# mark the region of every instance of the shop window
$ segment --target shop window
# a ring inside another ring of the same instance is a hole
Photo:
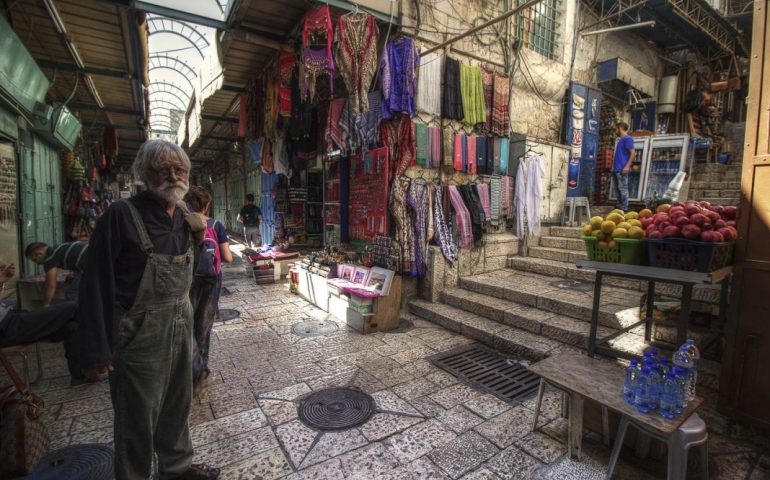
[[[515,24],[515,30],[516,38],[524,42],[523,46],[528,48],[550,59],[555,59],[557,55],[557,49],[559,38],[558,32],[560,12],[559,8],[561,2],[557,0],[544,0],[534,6],[516,15]],[[518,5],[526,4],[527,0],[517,0]]]

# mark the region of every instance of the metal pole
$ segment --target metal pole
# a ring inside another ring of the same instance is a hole
[[[655,27],[655,20],[650,20],[652,21],[647,21],[630,25],[627,25],[598,30],[593,31],[589,32],[581,33],[581,36],[586,36],[618,31],[633,29],[644,27]]]
[[[465,32],[454,37],[427,50],[421,53],[421,55],[426,55],[432,52],[443,49],[443,48],[456,42],[457,41],[472,35],[481,30],[500,22],[517,13],[538,4],[544,0],[531,0],[526,3],[488,21],[470,29]]]

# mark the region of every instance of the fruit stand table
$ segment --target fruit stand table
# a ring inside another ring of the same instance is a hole
[[[654,305],[655,283],[660,282],[682,285],[680,316],[677,328],[677,345],[683,344],[686,340],[691,307],[693,285],[715,285],[721,283],[720,304],[720,320],[725,323],[729,280],[732,274],[732,267],[725,267],[709,273],[692,272],[672,269],[583,260],[578,260],[575,266],[596,271],[588,353],[592,357],[597,352],[615,357],[630,358],[637,358],[632,354],[602,345],[642,324],[645,324],[645,341],[651,343],[651,331]],[[596,338],[598,325],[602,283],[604,276],[613,276],[648,281],[646,318],[596,342]]]

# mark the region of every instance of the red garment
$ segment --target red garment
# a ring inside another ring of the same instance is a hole
[[[494,80],[493,111],[491,121],[491,130],[494,135],[501,136],[509,136],[509,130],[508,111],[509,105],[509,79],[507,76],[495,75]]]
[[[335,38],[336,43],[335,58],[338,70],[344,82],[350,97],[350,111],[353,116],[370,111],[367,93],[377,69],[378,61],[377,42],[379,31],[374,17],[365,12],[360,13],[350,13],[340,16],[336,30]]]
[[[472,174],[476,174],[477,170],[476,165],[476,136],[467,136],[467,173]]]
[[[381,143],[388,147],[391,161],[391,170],[394,179],[404,174],[409,167],[416,166],[416,141],[414,124],[407,115],[403,115],[388,121],[383,121],[380,126],[380,139]]]
[[[302,95],[303,99],[308,100],[308,94],[311,100],[315,97],[315,86],[318,76],[325,73],[329,75],[330,92],[333,96],[334,63],[332,55],[333,31],[329,5],[320,5],[306,12],[303,26],[302,39],[303,50],[302,55],[303,68],[304,72]],[[325,41],[325,48],[321,47]]]
[[[292,104],[291,91],[291,84],[292,76],[296,63],[296,56],[293,51],[285,50],[281,50],[279,58],[279,85],[278,89],[279,101],[279,111],[280,115],[287,117],[291,115]]]
[[[459,172],[463,172],[463,163],[462,159],[463,155],[462,138],[462,134],[458,133],[454,133],[453,162],[454,170]]]

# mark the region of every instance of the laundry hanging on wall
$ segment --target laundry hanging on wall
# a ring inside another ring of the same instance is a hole
[[[385,53],[381,61],[382,107],[382,114],[384,119],[389,119],[400,113],[408,114],[411,118],[416,115],[415,97],[417,89],[417,70],[419,66],[420,58],[414,40],[408,37],[401,37],[386,44]]]

